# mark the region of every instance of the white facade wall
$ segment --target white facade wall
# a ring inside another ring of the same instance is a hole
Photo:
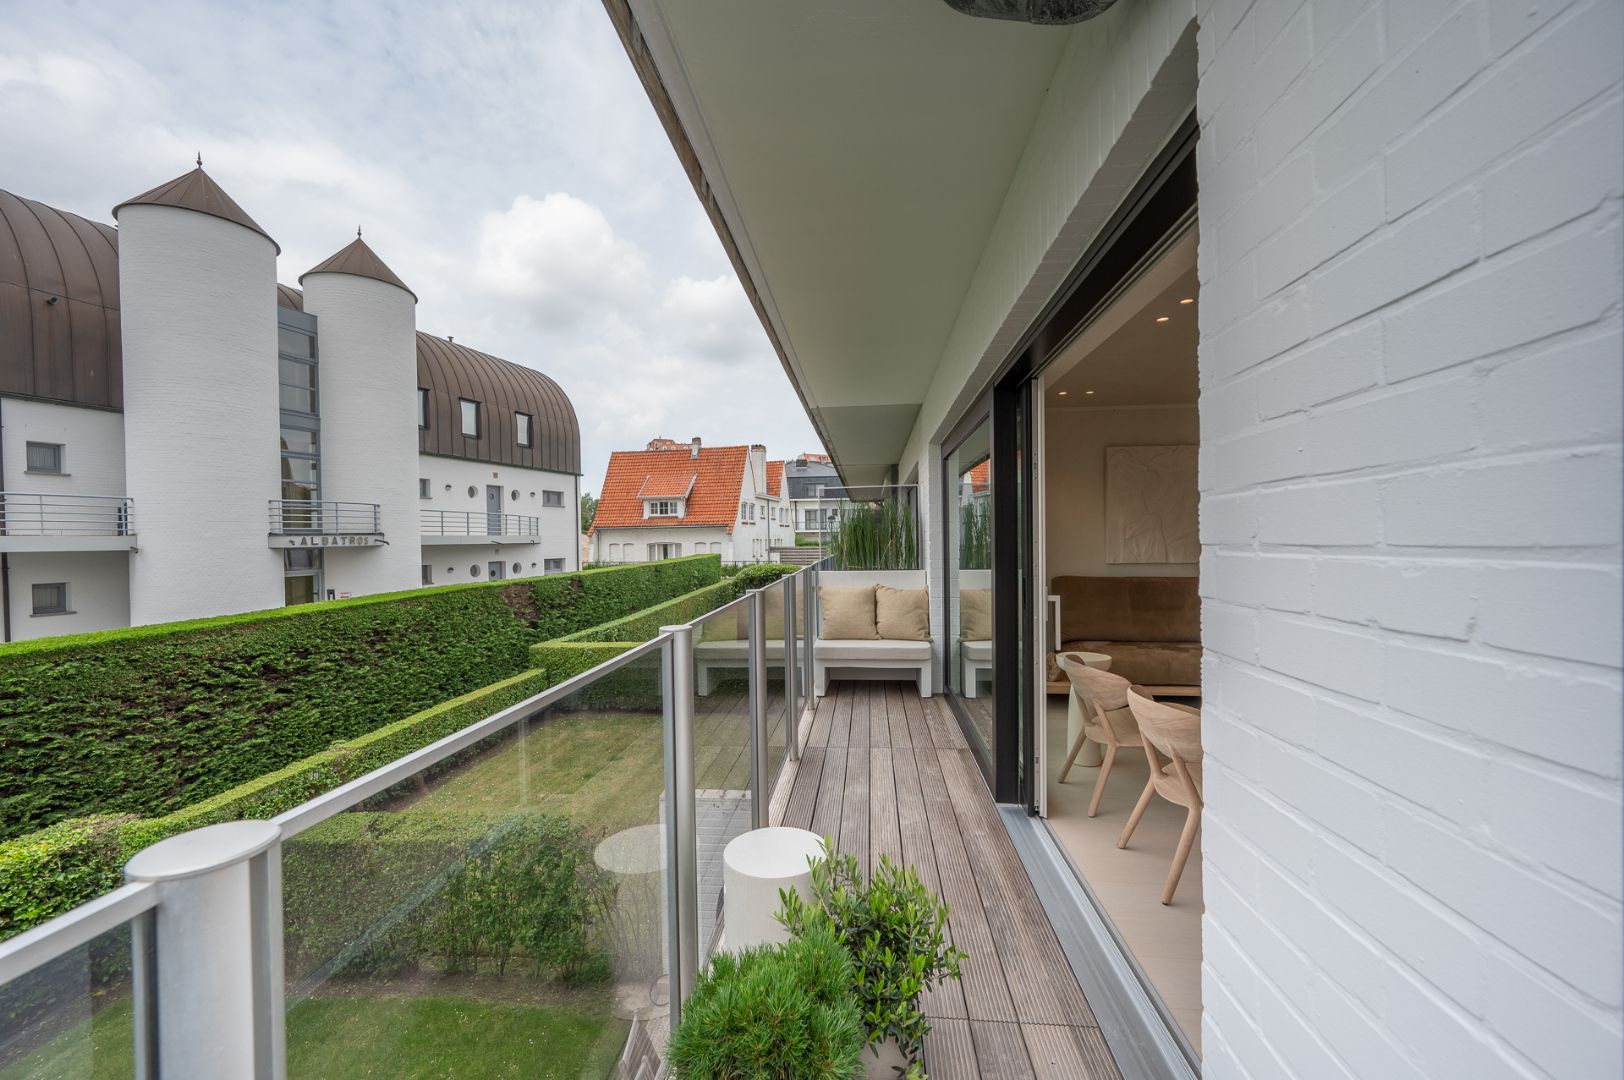
[[[648,528],[607,528],[594,531],[591,538],[594,562],[638,562],[647,560],[647,545],[651,543],[681,543],[681,556],[704,553],[717,554],[725,561],[735,560],[735,541],[722,526],[665,526]]]
[[[130,624],[129,583],[129,554],[122,552],[27,552],[7,555],[11,640],[25,640],[121,627]],[[69,612],[63,614],[37,615],[32,614],[32,588],[33,584],[66,583]]]
[[[253,230],[201,213],[162,206],[128,205],[119,211],[126,485],[138,512],[139,552],[130,557],[130,617],[141,624],[280,607],[284,600],[282,557],[268,548],[265,531],[244,524],[267,521],[269,501],[278,496],[278,412],[274,244]]]
[[[537,518],[540,544],[504,544],[510,551],[509,563],[520,560],[527,566],[535,561],[538,575],[548,559],[563,559],[566,570],[579,570],[579,478],[573,474],[418,453],[412,497],[414,529],[430,535],[438,526],[438,521],[425,525],[422,511],[445,512],[447,531],[486,528],[487,485],[503,488],[505,514]],[[561,492],[563,507],[545,507],[545,491]],[[428,479],[429,498],[418,495],[418,480]],[[437,545],[424,545],[424,555],[429,556]],[[491,551],[491,545],[484,544],[482,550]]]
[[[409,589],[419,585],[417,482],[403,467],[417,455],[415,299],[409,292],[389,283],[350,274],[325,272],[308,274],[302,280],[305,312],[317,318],[321,431],[321,500],[380,504],[381,531],[390,544],[349,549],[331,548],[324,552],[323,588],[355,596]]]
[[[1223,1],[1203,18],[1200,35],[1201,500],[1206,773],[1203,1045],[1206,1077],[1602,1077],[1620,1074],[1620,375],[1621,5],[1615,1],[1500,4]]]
[[[0,476],[0,489],[10,492],[121,496],[125,494],[124,419],[120,412],[3,396],[0,400],[0,454],[5,468]],[[26,445],[29,441],[62,444],[64,475],[26,472]]]
[[[464,545],[441,545],[423,546],[420,563],[431,567],[432,585],[437,586],[490,580],[489,567],[490,562],[502,562],[505,579],[543,576],[545,565],[541,554],[534,545],[493,545],[486,542]],[[566,571],[577,568],[566,562]],[[516,563],[521,569],[515,570]]]

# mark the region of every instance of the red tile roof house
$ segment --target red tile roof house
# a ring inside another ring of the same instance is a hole
[[[590,561],[600,564],[649,561],[705,553],[719,554],[726,563],[768,561],[772,546],[793,544],[793,533],[781,497],[783,461],[767,461],[765,445],[706,447],[697,436],[687,444],[656,437],[642,450],[613,452],[589,535]]]

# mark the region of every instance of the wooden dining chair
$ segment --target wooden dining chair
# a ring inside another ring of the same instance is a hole
[[[1150,777],[1117,843],[1118,849],[1125,848],[1153,796],[1159,794],[1170,802],[1187,808],[1187,816],[1161,898],[1162,905],[1170,904],[1194,843],[1202,812],[1202,753],[1199,710],[1169,702],[1159,702],[1146,695],[1141,687],[1130,687],[1126,693],[1129,708],[1138,725],[1150,769]],[[1158,756],[1158,752],[1170,760],[1164,765]]]
[[[1122,747],[1142,746],[1139,729],[1128,706],[1127,695],[1130,683],[1120,676],[1087,666],[1076,653],[1057,654],[1056,661],[1071,683],[1072,707],[1077,711],[1080,721],[1079,728],[1059,776],[1059,782],[1064,783],[1085,741],[1091,739],[1103,745],[1104,751],[1087,813],[1090,818],[1095,816],[1118,750]]]

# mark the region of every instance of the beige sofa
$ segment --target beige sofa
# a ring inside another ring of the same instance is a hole
[[[1098,652],[1112,656],[1111,672],[1154,692],[1199,694],[1201,658],[1199,582],[1195,577],[1125,577],[1059,576],[1053,579],[1051,593],[1060,598],[1062,651]],[[1070,686],[1051,653],[1048,664],[1048,692],[1065,693]]]

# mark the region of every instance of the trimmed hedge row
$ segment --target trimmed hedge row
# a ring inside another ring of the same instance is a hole
[[[661,627],[689,622],[734,599],[737,593],[732,580],[723,580],[688,593],[667,602],[622,618],[587,628],[578,632],[532,646],[532,654],[546,645],[573,642],[639,642],[651,640],[657,635]]]
[[[67,818],[108,814],[162,815],[389,723],[529,669],[529,645],[641,611],[721,580],[717,556],[692,557],[519,581],[450,586],[188,622],[112,630],[0,646],[0,839],[17,836]]]
[[[542,671],[531,670],[421,712],[175,812],[155,818],[104,816],[68,820],[21,838],[0,843],[0,940],[43,922],[120,885],[123,864],[137,851],[169,836],[218,822],[272,817],[542,691],[550,682]]]

